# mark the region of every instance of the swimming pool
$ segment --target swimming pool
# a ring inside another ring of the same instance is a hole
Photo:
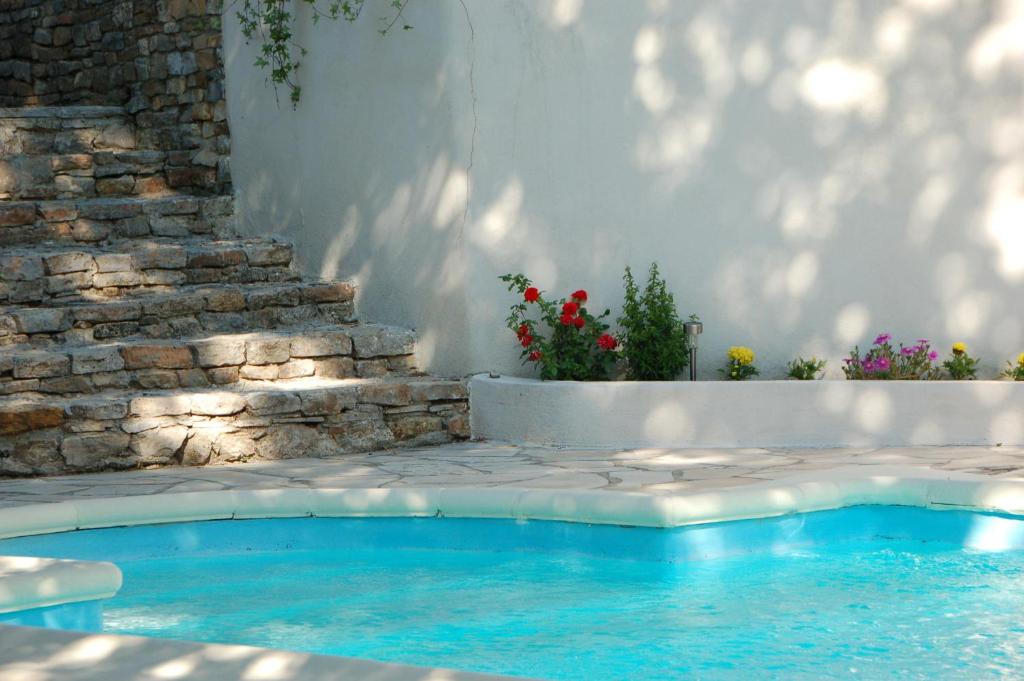
[[[995,515],[886,506],[864,507],[666,530],[539,521],[381,518],[345,519],[311,518],[204,522],[81,531],[0,541],[0,553],[115,561],[124,572],[124,587],[105,607],[105,630],[161,637],[245,644],[554,679],[751,678],[1020,678],[1024,656],[1024,520]]]

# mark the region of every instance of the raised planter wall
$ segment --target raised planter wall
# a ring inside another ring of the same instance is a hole
[[[803,447],[1024,444],[1024,384],[1007,381],[945,381],[895,382],[868,381],[632,382],[544,382],[532,379],[479,375],[472,378],[470,395],[472,432],[475,438],[560,446],[610,448],[691,447]]]

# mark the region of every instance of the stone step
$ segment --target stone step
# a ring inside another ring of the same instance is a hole
[[[99,300],[122,296],[141,289],[169,290],[182,285],[230,283],[283,282],[296,280],[300,276],[291,267],[293,251],[290,244],[264,239],[238,240],[193,239],[141,239],[111,242],[101,246],[70,246],[51,243],[37,246],[5,249],[0,256],[0,304],[43,304],[56,300]]]
[[[70,154],[101,150],[127,150],[136,148],[136,133],[123,108],[104,106],[67,106],[63,107],[40,107],[0,108],[0,157],[7,158],[16,155]]]
[[[111,390],[192,388],[232,384],[266,385],[276,381],[313,376],[324,378],[372,378],[390,375],[415,375],[415,334],[407,329],[381,325],[360,325],[352,327],[326,326],[303,326],[290,329],[161,340],[137,338],[85,346],[68,346],[35,350],[16,345],[0,349],[0,395],[35,393],[56,394],[93,394]]]
[[[0,201],[0,247],[29,244],[51,241],[86,243],[99,243],[111,240],[159,237],[186,237],[194,235],[210,235],[221,238],[235,237],[234,206],[232,196],[210,196],[173,195],[164,197],[110,197],[32,201]]]
[[[0,346],[28,343],[43,346],[66,343],[86,344],[139,335],[151,338],[172,338],[181,336],[280,328],[304,324],[341,324],[354,322],[354,286],[348,282],[310,282],[281,284],[229,284],[184,287],[169,293],[133,288],[124,296],[102,301],[52,301],[48,307],[10,306],[0,308]]]
[[[264,390],[243,386],[167,391],[123,391],[116,394],[82,397],[0,397],[0,475],[34,475],[170,465],[200,465],[298,457],[324,457],[391,447],[444,443],[469,436],[467,389],[463,381],[413,377],[366,379],[328,379],[316,377],[278,383]]]
[[[85,153],[40,155],[19,155],[0,160],[0,200],[36,200],[78,198],[102,196],[158,196],[170,194],[173,188],[166,173],[167,153],[162,151],[101,151]]]

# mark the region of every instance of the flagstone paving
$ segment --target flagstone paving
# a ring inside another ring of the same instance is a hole
[[[987,476],[1000,479],[1024,479],[1024,447],[920,447],[841,449],[655,449],[612,451],[549,448],[493,443],[463,443],[437,447],[387,451],[325,459],[294,459],[232,466],[178,467],[28,479],[0,479],[0,507],[61,501],[73,498],[94,498],[231,489],[322,488],[458,487],[604,490],[610,492],[643,492],[659,495],[708,491],[783,479],[795,475],[849,466],[878,467],[902,466]]]

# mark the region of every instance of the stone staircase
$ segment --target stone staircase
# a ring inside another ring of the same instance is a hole
[[[186,465],[339,454],[397,446],[439,443],[469,437],[465,383],[423,376],[414,365],[415,334],[405,329],[356,322],[353,285],[343,281],[306,281],[294,270],[292,246],[273,239],[242,239],[235,234],[232,198],[212,193],[207,167],[182,152],[139,148],[144,139],[120,108],[84,106],[0,109],[0,475],[31,475],[177,464]]]

